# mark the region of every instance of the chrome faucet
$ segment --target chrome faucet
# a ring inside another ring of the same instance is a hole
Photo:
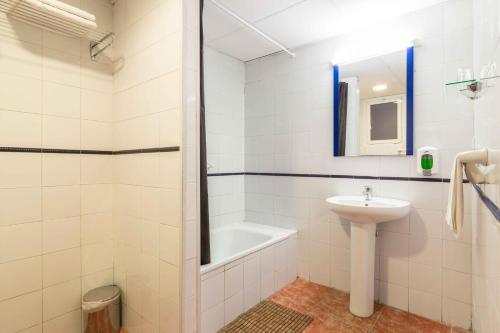
[[[363,190],[362,194],[365,196],[365,200],[368,201],[370,201],[372,198],[373,191],[371,187],[369,186],[363,186]]]

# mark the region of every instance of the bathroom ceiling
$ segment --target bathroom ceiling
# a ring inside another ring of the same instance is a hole
[[[359,94],[363,100],[385,96],[401,95],[406,93],[406,51],[401,51],[369,59],[362,61],[344,65],[340,65],[340,82],[345,78],[356,77],[359,79],[358,84]],[[380,91],[374,90],[374,87],[384,85],[386,88]]]
[[[332,37],[357,29],[372,23],[414,11],[446,1],[445,0],[291,0],[217,0],[222,4],[275,39],[291,49]],[[209,0],[205,0],[204,19],[205,44],[221,52],[246,62],[281,50],[218,8]]]

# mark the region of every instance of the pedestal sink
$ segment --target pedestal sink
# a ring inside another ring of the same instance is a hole
[[[375,254],[376,224],[399,219],[407,215],[410,209],[410,203],[405,201],[375,197],[371,198],[368,194],[372,191],[368,189],[364,196],[337,196],[331,197],[326,200],[330,205],[332,211],[351,222],[350,255],[350,310],[352,314],[361,317],[368,317],[372,315],[374,310],[374,276]]]

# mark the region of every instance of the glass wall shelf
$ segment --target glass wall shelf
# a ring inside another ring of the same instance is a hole
[[[463,95],[470,99],[474,100],[479,98],[484,88],[488,88],[495,85],[495,79],[499,78],[500,75],[493,76],[477,79],[473,79],[461,81],[455,81],[444,84],[449,87],[455,87]]]

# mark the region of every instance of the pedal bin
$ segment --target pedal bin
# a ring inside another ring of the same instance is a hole
[[[121,326],[121,304],[120,300],[121,292],[117,286],[112,285],[101,287],[91,290],[84,295],[82,302],[82,308],[84,315],[84,333],[116,333],[120,332]]]

